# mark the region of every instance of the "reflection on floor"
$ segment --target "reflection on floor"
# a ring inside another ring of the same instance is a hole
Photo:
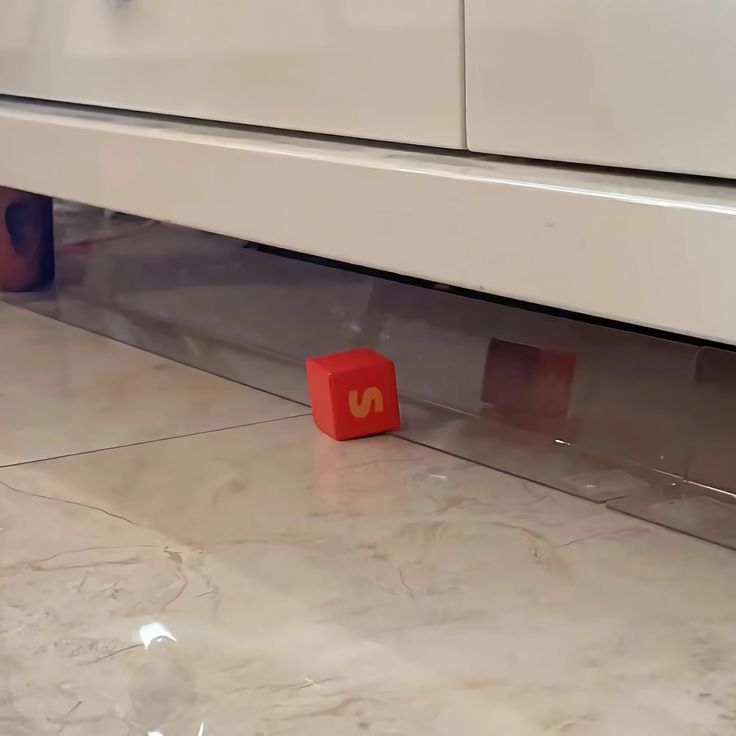
[[[493,735],[636,736],[729,736],[736,726],[736,600],[731,592],[736,553],[631,518],[601,506],[389,436],[338,444],[316,431],[302,407],[7,305],[0,312],[5,360],[2,364],[0,474],[0,732],[5,736],[224,736]]]

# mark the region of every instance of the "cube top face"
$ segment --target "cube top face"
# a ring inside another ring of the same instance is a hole
[[[316,364],[320,368],[330,374],[339,373],[367,368],[372,369],[380,365],[393,366],[392,361],[373,350],[360,348],[330,355],[309,359],[308,363]]]
[[[372,350],[361,349],[307,360],[307,370],[314,420],[320,429],[337,440],[350,439],[397,429],[400,421],[398,398],[393,362]]]

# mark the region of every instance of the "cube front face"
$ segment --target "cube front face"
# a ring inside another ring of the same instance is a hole
[[[308,361],[308,378],[315,422],[321,430],[338,440],[350,439],[398,429],[400,421],[399,407],[394,367],[391,361],[373,351],[357,350]]]

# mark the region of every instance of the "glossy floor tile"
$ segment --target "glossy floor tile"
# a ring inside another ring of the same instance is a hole
[[[691,483],[674,483],[670,485],[653,489],[613,500],[608,506],[614,509],[736,550],[736,507],[732,494]]]
[[[96,736],[389,735],[730,736],[736,727],[736,602],[730,587],[736,573],[735,553],[502,473],[388,436],[340,444],[316,432],[308,416],[0,469],[0,731],[8,736]]]
[[[248,388],[131,347],[11,306],[0,304],[0,336],[3,356],[0,365],[0,465],[4,465],[258,422],[302,414],[306,411],[304,407]]]

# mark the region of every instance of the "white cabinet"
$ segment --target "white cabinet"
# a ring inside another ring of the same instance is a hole
[[[296,130],[451,147],[464,147],[462,0],[0,0],[0,93]]]
[[[736,177],[736,3],[731,0],[466,0],[468,141],[473,151],[677,172]]]

